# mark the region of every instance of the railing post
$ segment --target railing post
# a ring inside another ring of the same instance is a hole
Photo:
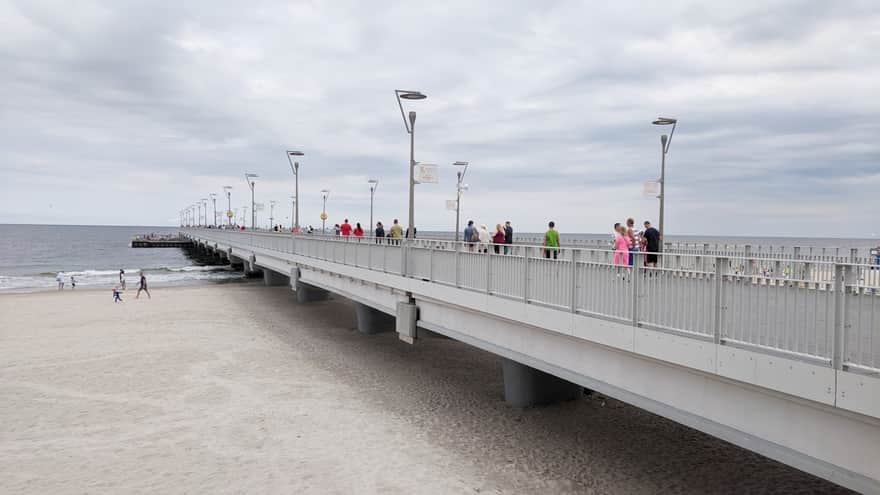
[[[848,266],[835,263],[834,282],[834,323],[832,347],[832,368],[836,370],[842,370],[845,354],[845,296],[847,272]]]
[[[570,287],[571,291],[570,296],[570,308],[572,313],[576,313],[576,301],[577,303],[576,293],[577,283],[576,285],[577,268],[577,264],[579,256],[579,251],[576,249],[571,249],[571,282]]]
[[[713,309],[713,335],[715,344],[721,344],[722,340],[722,335],[723,285],[724,269],[728,262],[727,258],[715,258],[714,300]]]
[[[523,268],[524,266],[523,275],[523,299],[524,303],[528,304],[529,282],[529,251],[532,249],[528,246],[524,246],[524,261]]]
[[[402,261],[401,274],[403,277],[407,277],[408,269],[408,258],[407,253],[409,245],[409,239],[403,239],[401,246],[401,255]]]
[[[640,281],[641,277],[639,271],[639,265],[641,261],[641,253],[630,253],[634,257],[633,262],[631,278],[632,278],[632,292],[631,297],[632,319],[632,324],[634,327],[638,327],[639,319],[639,299]]]
[[[461,247],[462,247],[460,243],[456,243],[455,260],[455,287],[460,287],[460,269]]]
[[[491,293],[491,255],[490,251],[494,248],[490,246],[485,250],[486,256],[486,274],[487,272],[486,281],[486,293],[489,294]]]
[[[433,262],[434,256],[435,246],[429,244],[429,281],[434,281],[434,277],[433,275],[434,271],[433,269],[434,265]]]

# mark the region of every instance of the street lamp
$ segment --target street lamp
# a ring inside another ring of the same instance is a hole
[[[246,226],[246,220],[248,208],[247,206],[243,206],[242,209],[242,226]]]
[[[203,205],[204,217],[204,226],[206,227],[208,226],[207,215],[207,198],[201,198],[200,201]]]
[[[408,120],[404,112],[401,99],[412,100],[422,100],[428,97],[419,91],[395,90],[395,92],[401,113],[407,131],[410,135],[410,162],[409,173],[410,177],[409,186],[409,220],[408,224],[407,237],[411,239],[415,237],[414,216],[414,188],[415,184],[414,173],[415,162],[414,157],[414,127],[416,119],[416,111],[410,111],[408,115]]]
[[[231,202],[231,192],[232,186],[224,186],[223,188],[226,193],[227,199],[227,210],[226,214],[228,221],[228,226],[231,227],[233,219],[231,213],[232,213]]]
[[[250,173],[246,172],[245,175],[246,181],[252,193],[252,201],[251,205],[252,219],[252,230],[255,229],[256,217],[256,209],[254,203],[254,193],[255,183],[252,179],[260,177],[254,173]]]
[[[325,225],[327,217],[326,208],[327,199],[329,195],[330,191],[329,189],[322,189],[323,201],[323,207],[321,216],[322,222],[322,235],[325,235],[326,233]]]
[[[371,179],[367,181],[370,185],[370,217],[371,235],[374,236],[375,234],[375,229],[373,225],[373,215],[374,193],[378,187],[379,179]]]
[[[665,164],[666,158],[675,128],[677,124],[677,119],[671,118],[660,117],[651,123],[654,125],[673,125],[669,135],[661,135],[661,166],[660,189],[660,195],[659,226],[658,224],[661,241],[661,247],[664,237],[664,214],[665,192]]]
[[[197,226],[201,227],[201,203],[200,201],[194,204],[196,208],[196,213],[197,215],[196,220]]]
[[[467,189],[467,185],[462,183],[468,167],[468,162],[457,161],[452,164],[455,166],[463,167],[462,170],[457,172],[457,183],[456,187],[457,191],[456,208],[456,218],[455,237],[455,241],[458,242],[460,233],[460,203],[462,191]]]
[[[213,204],[214,220],[214,226],[216,229],[217,225],[217,220],[216,199],[216,193],[210,193],[210,195],[209,195],[212,200]]]
[[[294,212],[296,207],[296,197],[294,196],[289,196],[292,201],[292,205],[291,224],[291,232],[295,232],[296,231],[295,226],[295,222],[294,218],[295,216]]]
[[[298,207],[298,175],[299,163],[291,160],[293,156],[304,156],[304,153],[300,151],[293,151],[289,150],[286,152],[293,173],[295,177],[294,208],[293,232],[299,232]]]
[[[270,200],[269,205],[270,203],[270,229],[274,230],[274,225],[275,227],[274,220],[274,206],[276,205],[276,201],[274,200]]]

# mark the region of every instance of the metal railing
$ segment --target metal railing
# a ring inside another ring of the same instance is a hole
[[[880,374],[880,266],[801,260],[671,253],[660,254],[658,267],[644,266],[645,254],[635,255],[634,266],[614,264],[614,252],[602,249],[560,248],[555,255],[541,246],[478,244],[432,239],[405,240],[204,230],[188,230],[191,235],[204,240],[293,254],[437,283],[570,312],[749,349],[872,374]]]

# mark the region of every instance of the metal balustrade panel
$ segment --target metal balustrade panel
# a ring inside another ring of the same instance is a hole
[[[528,260],[529,277],[528,294],[528,301],[566,309],[571,310],[572,270],[572,261],[534,257]]]
[[[490,269],[491,276],[490,285],[490,293],[519,298],[524,297],[524,284],[525,256],[515,256],[511,254],[505,255],[501,254],[497,255],[493,254],[490,257],[491,268]]]
[[[709,336],[713,335],[715,299],[715,277],[713,273],[677,269],[644,267],[637,270],[638,282],[638,302],[639,310],[638,321],[654,327],[700,334]],[[685,264],[695,266],[697,260],[691,259]]]
[[[406,256],[407,264],[407,277],[429,280],[430,276],[431,267],[430,263],[431,249],[424,247],[417,247],[413,246],[407,248]]]
[[[595,262],[578,262],[576,275],[577,279],[575,308],[577,312],[587,314],[629,321],[632,319],[632,271],[631,267]]]
[[[845,338],[844,351],[844,360],[847,366],[856,366],[867,369],[873,373],[880,374],[880,291],[871,279],[876,274],[880,274],[880,267],[864,265],[854,265],[848,267],[847,280],[845,284],[844,309],[844,332]]]
[[[456,280],[456,252],[449,249],[454,249],[454,246],[448,246],[444,249],[440,249],[434,250],[430,261],[432,265],[431,270],[432,275],[431,280],[450,285],[454,285]]]
[[[471,289],[483,291],[487,290],[487,259],[488,255],[474,251],[465,251],[459,253],[458,280],[458,286]]]

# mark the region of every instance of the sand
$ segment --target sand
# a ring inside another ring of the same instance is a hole
[[[614,400],[595,397],[546,407],[517,409],[503,403],[499,358],[449,339],[428,337],[409,347],[391,334],[365,336],[356,332],[353,305],[344,299],[300,305],[288,288],[245,284],[154,289],[152,300],[136,300],[128,290],[121,305],[112,303],[109,291],[0,295],[0,493],[407,493],[832,493],[844,491],[826,482]]]

